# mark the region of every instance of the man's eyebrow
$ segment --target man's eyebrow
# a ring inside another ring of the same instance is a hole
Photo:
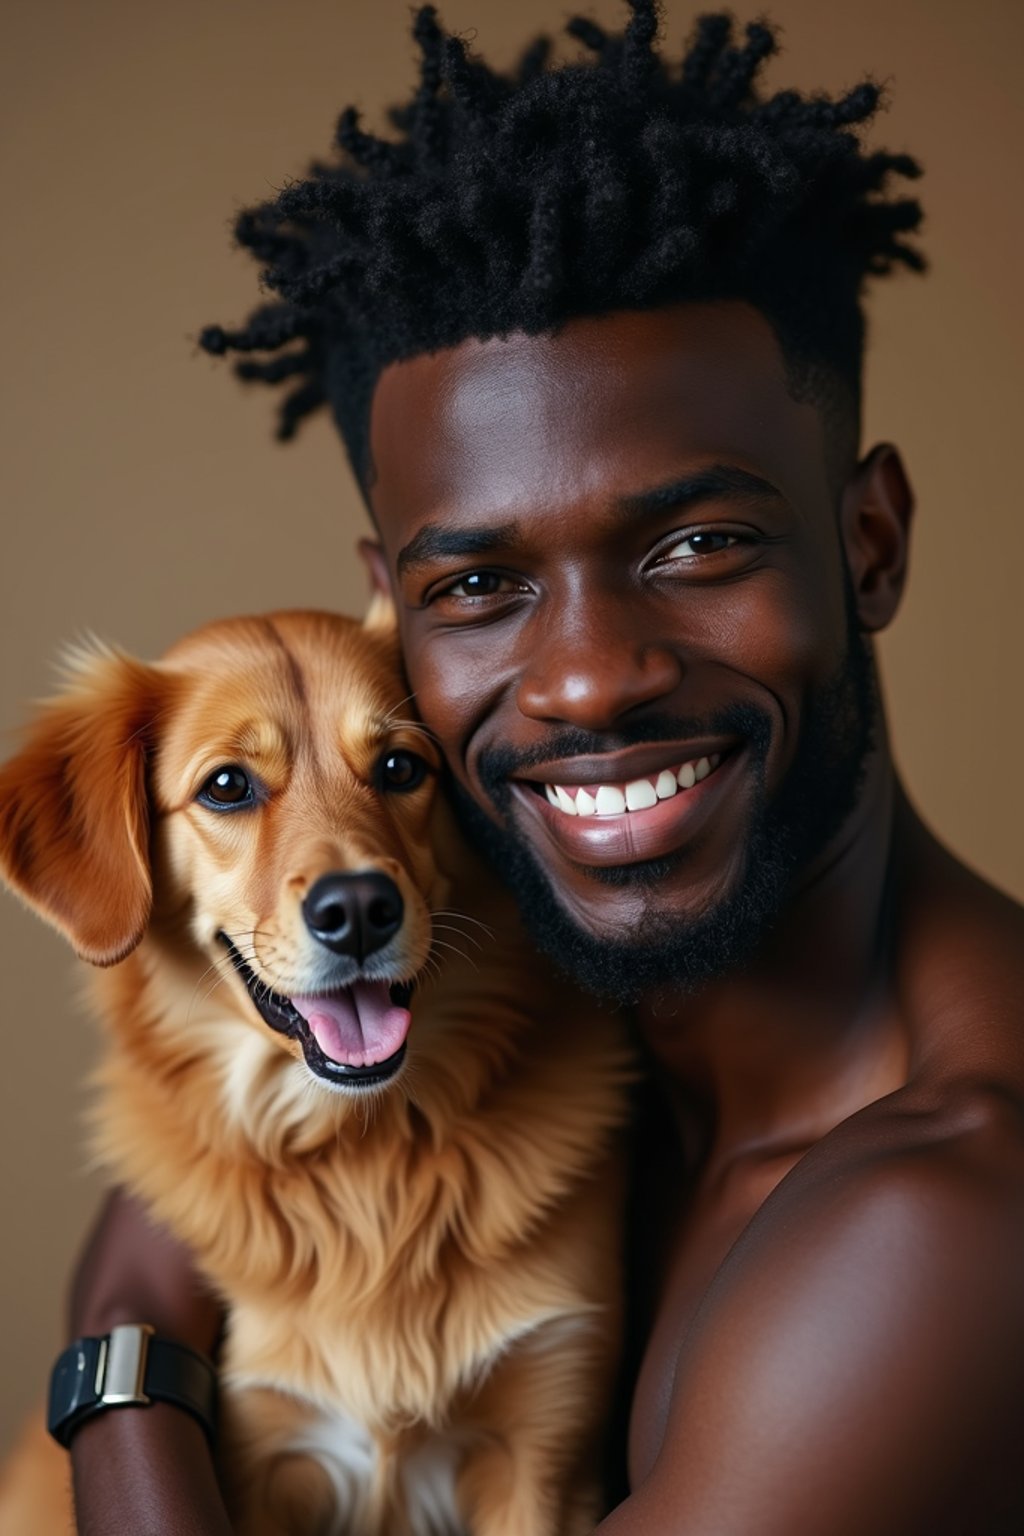
[[[504,524],[486,528],[467,528],[449,527],[440,523],[427,523],[397,552],[396,571],[400,575],[439,558],[466,557],[493,553],[498,549],[508,550],[520,541],[514,524]]]
[[[765,500],[778,500],[782,494],[777,487],[762,477],[734,466],[714,465],[652,488],[615,499],[616,511],[628,518],[654,514],[675,507],[682,507],[712,498],[734,498]],[[399,577],[437,559],[470,557],[508,552],[521,543],[521,534],[513,522],[482,528],[462,528],[441,523],[427,523],[397,554],[396,569]]]
[[[778,488],[763,477],[734,466],[714,465],[644,491],[618,498],[616,505],[619,512],[628,517],[648,515],[714,498],[757,500],[779,500],[782,494]]]

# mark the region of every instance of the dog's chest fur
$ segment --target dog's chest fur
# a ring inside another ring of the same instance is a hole
[[[554,1371],[565,1405],[543,1407],[572,1420],[575,1397],[603,1391],[618,1335],[619,1197],[611,1160],[613,1134],[623,1117],[626,1066],[618,1029],[603,1017],[567,1016],[556,1032],[532,1022],[519,1001],[523,972],[515,963],[491,978],[483,1019],[478,976],[446,972],[444,992],[423,995],[409,1055],[410,1095],[387,1094],[371,1114],[337,1120],[335,1105],[247,1021],[207,1002],[183,1039],[170,958],[144,950],[104,982],[115,1047],[104,1070],[97,1139],[103,1159],[191,1246],[230,1307],[224,1364],[226,1438],[239,1507],[256,1511],[239,1530],[343,1530],[346,1509],[354,1529],[431,1536],[465,1529],[456,1512],[459,1471],[473,1445],[497,1438],[507,1402],[514,1418],[531,1391],[523,1373]],[[277,1503],[286,1513],[260,1523]],[[310,1458],[323,1470],[310,1480]]]

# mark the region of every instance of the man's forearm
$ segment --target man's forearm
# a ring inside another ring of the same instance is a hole
[[[231,1536],[231,1529],[215,1476],[213,1460],[202,1428],[185,1411],[165,1403],[149,1407],[112,1409],[89,1420],[74,1434],[71,1453],[77,1525],[80,1536],[197,1536]]]
[[[112,1408],[89,1419],[74,1432],[70,1448],[78,1530],[88,1536],[228,1536],[231,1530],[217,1483],[212,1455],[202,1427],[186,1411],[165,1402],[149,1406]],[[193,1269],[189,1252],[151,1222],[141,1205],[121,1190],[109,1194],[76,1267],[70,1296],[69,1337],[101,1336],[120,1323],[148,1323],[162,1336],[208,1355],[214,1352],[222,1309]]]

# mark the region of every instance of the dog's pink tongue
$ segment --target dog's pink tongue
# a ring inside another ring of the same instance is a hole
[[[293,1005],[306,1021],[321,1050],[330,1059],[340,1064],[352,1066],[367,1066],[386,1060],[397,1052],[405,1040],[412,1019],[409,1011],[391,1003],[389,983],[361,981],[324,997],[292,996]]]

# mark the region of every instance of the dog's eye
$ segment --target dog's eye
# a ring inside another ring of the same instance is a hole
[[[220,810],[236,808],[254,803],[255,797],[252,782],[244,770],[236,765],[230,765],[217,769],[204,784],[197,797],[199,802],[211,808]]]
[[[399,792],[407,792],[418,788],[423,782],[428,771],[428,765],[424,759],[417,754],[407,750],[395,750],[385,755],[379,763],[378,774],[380,786],[384,791]]]

